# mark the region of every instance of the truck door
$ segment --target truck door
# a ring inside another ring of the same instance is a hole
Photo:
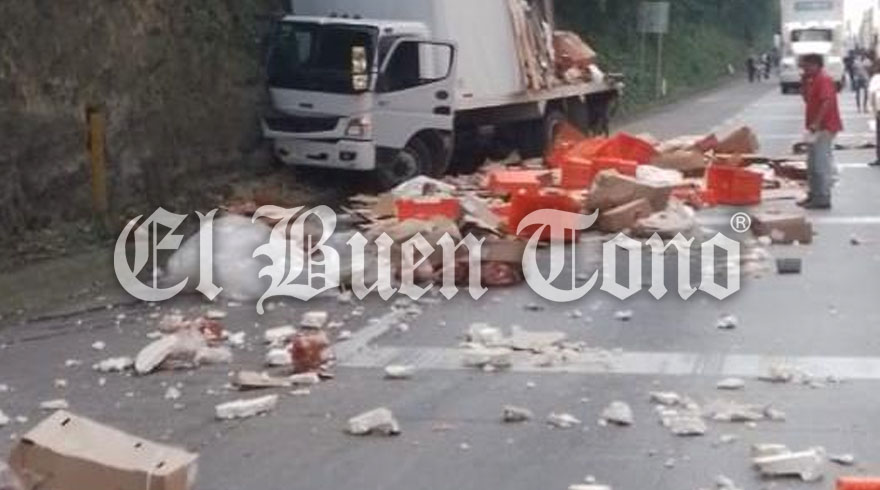
[[[381,66],[376,82],[376,105],[373,121],[373,134],[377,146],[398,149],[402,149],[417,132],[427,129],[451,132],[453,128],[455,93],[456,48],[452,43],[406,39],[400,39],[394,43]]]

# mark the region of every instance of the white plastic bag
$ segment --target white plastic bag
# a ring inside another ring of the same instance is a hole
[[[267,260],[253,257],[255,249],[269,242],[271,228],[260,222],[255,223],[248,217],[230,215],[215,220],[213,226],[213,243],[214,255],[213,259],[214,283],[223,289],[221,297],[239,301],[252,301],[260,298],[267,289],[270,281],[259,277],[260,271],[269,264]],[[187,290],[193,291],[199,282],[199,258],[200,238],[205,228],[195,235],[187,239],[181,247],[169,258],[163,278],[163,283],[167,285],[176,284],[188,278]]]

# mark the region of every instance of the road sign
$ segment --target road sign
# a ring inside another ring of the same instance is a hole
[[[639,9],[638,26],[639,33],[652,34],[666,34],[669,30],[669,24],[670,2],[642,2]]]

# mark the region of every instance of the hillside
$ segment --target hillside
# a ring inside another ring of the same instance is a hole
[[[729,65],[741,74],[747,54],[760,52],[771,47],[773,34],[778,28],[778,2],[773,0],[676,0],[671,2],[670,31],[664,40],[664,75],[668,85],[668,94],[672,96],[710,85],[729,75]],[[559,27],[576,31],[585,37],[599,53],[603,66],[607,71],[622,72],[627,76],[627,91],[624,102],[624,110],[632,112],[654,101],[657,39],[652,35],[645,41],[644,64],[640,63],[641,37],[637,31],[638,8],[642,0],[557,0],[557,19]]]

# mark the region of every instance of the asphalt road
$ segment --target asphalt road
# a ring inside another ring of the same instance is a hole
[[[190,297],[159,305],[132,304],[44,318],[24,324],[0,324],[0,382],[11,390],[0,394],[0,409],[15,420],[0,430],[0,452],[8,452],[14,439],[46,415],[37,408],[41,401],[65,397],[76,412],[146,437],[184,446],[200,453],[199,490],[351,488],[393,490],[434,489],[564,489],[590,476],[617,489],[647,488],[669,490],[713,488],[716,475],[730,476],[742,488],[832,488],[836,474],[880,474],[880,440],[876,436],[880,404],[880,310],[875,299],[880,273],[880,171],[866,167],[871,151],[838,151],[841,172],[833,211],[812,213],[818,236],[812,245],[769,248],[774,257],[803,257],[803,275],[743,277],[743,291],[721,302],[699,292],[686,302],[671,294],[659,302],[644,291],[624,302],[596,289],[575,303],[562,305],[542,301],[527,287],[492,290],[477,302],[461,295],[452,301],[421,301],[421,314],[406,319],[404,310],[372,299],[363,304],[363,315],[329,297],[306,305],[281,303],[261,318],[248,306],[219,305],[228,311],[227,329],[248,332],[248,347],[235,351],[235,364],[139,377],[94,373],[88,366],[107,357],[135,354],[163,314],[178,310],[187,314],[216,307]],[[312,388],[308,396],[295,396],[281,389],[282,401],[272,414],[239,422],[218,422],[212,417],[215,404],[243,396],[227,387],[232,368],[259,368],[265,348],[259,341],[265,328],[293,323],[305,309],[325,309],[355,332],[353,339],[337,345],[336,379]],[[733,84],[652,113],[622,129],[664,137],[730,129],[748,123],[758,133],[766,153],[783,156],[801,135],[801,100],[770,85]],[[539,368],[531,357],[518,357],[510,370],[488,373],[461,366],[456,353],[465,331],[476,321],[506,328],[516,324],[530,330],[559,330],[595,349],[571,363]],[[747,424],[711,422],[705,437],[679,438],[661,426],[647,395],[652,391],[674,391],[703,403],[722,398],[772,406],[787,413],[787,421]],[[748,463],[751,443],[786,443],[794,450],[823,445],[830,453],[854,453],[858,465],[846,468],[830,464],[822,483],[761,479]],[[347,418],[377,406],[391,407],[403,428],[399,437],[352,437],[343,432]],[[830,375],[842,382],[813,386],[765,383],[756,379],[777,363],[803,368],[823,379]],[[841,94],[846,128],[842,143],[869,140],[867,117],[856,114],[851,93]],[[601,411],[615,399],[629,403],[635,414],[635,425],[623,428],[598,424]],[[499,422],[503,405],[527,406],[536,416],[530,423],[512,425]],[[408,381],[384,381],[382,367],[390,363],[415,364],[418,374]],[[584,423],[568,431],[551,428],[543,421],[550,412],[569,412]],[[720,392],[715,383],[733,375],[747,380],[743,391]],[[723,231],[726,217],[738,210],[718,209],[700,215]],[[716,329],[719,316],[730,313],[740,318],[736,330]],[[582,244],[587,265],[597,261],[598,243]],[[163,398],[167,386],[180,384],[183,397],[175,402]],[[633,310],[628,323],[614,319],[616,311]],[[64,367],[67,359],[82,360],[81,367]],[[732,443],[718,442],[726,434],[738,436]],[[107,343],[103,351],[91,347],[98,340]],[[66,379],[67,388],[56,388],[56,379]],[[849,243],[854,235],[863,242],[858,247]]]

